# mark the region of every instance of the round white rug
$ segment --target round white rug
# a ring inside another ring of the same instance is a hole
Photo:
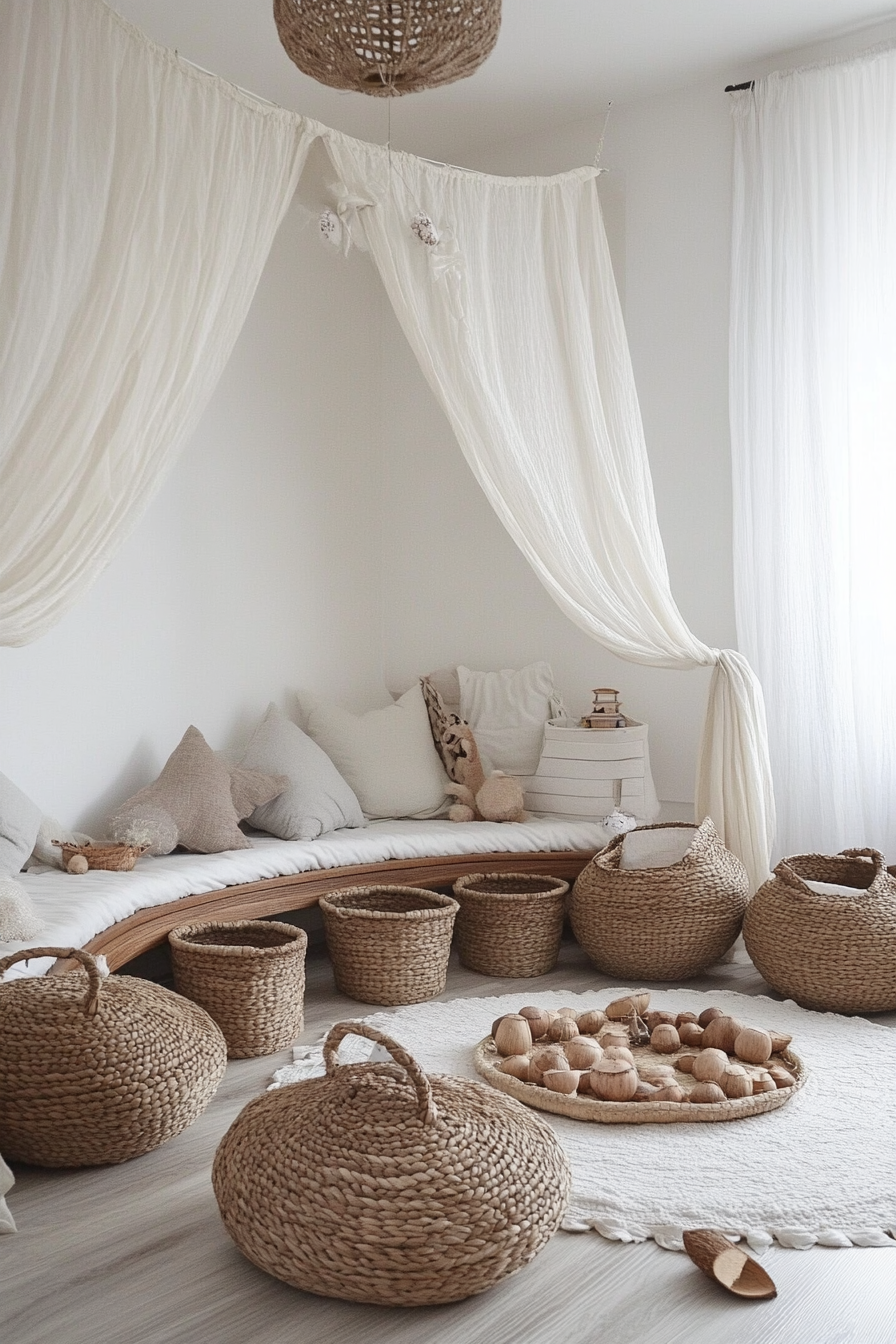
[[[774,1241],[788,1247],[896,1246],[896,1145],[892,1140],[896,1102],[896,1032],[862,1019],[810,1012],[792,1003],[726,992],[673,989],[651,993],[651,1008],[698,1012],[713,1003],[749,1025],[774,1028],[793,1034],[793,1048],[811,1071],[805,1085],[783,1108],[739,1121],[713,1124],[601,1125],[540,1113],[554,1128],[571,1159],[574,1189],[563,1226],[566,1231],[594,1230],[615,1241],[641,1241],[651,1238],[666,1249],[681,1249],[685,1229],[711,1226],[746,1241],[760,1253]],[[586,993],[520,991],[500,997],[431,1002],[373,1014],[363,1018],[407,1047],[428,1072],[456,1074],[478,1080],[473,1064],[474,1046],[488,1033],[495,1017],[523,1006],[598,1008],[632,989],[618,988]],[[322,1073],[319,1046],[295,1051],[302,1059],[276,1072],[274,1087]],[[367,1059],[371,1044],[358,1038],[344,1043],[340,1059]]]

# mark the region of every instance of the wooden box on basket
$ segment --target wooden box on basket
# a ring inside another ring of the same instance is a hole
[[[583,819],[604,816],[617,808],[636,817],[641,823],[655,820],[660,810],[650,770],[647,724],[626,718],[624,727],[599,731],[575,725],[572,720],[552,719],[545,724],[542,754],[535,775],[522,778],[527,811]]]

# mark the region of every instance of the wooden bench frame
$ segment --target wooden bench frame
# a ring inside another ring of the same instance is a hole
[[[373,863],[357,864],[273,878],[188,896],[160,905],[143,908],[107,928],[84,945],[87,952],[104,955],[113,972],[143,952],[164,943],[170,931],[180,925],[220,919],[233,920],[262,918],[314,906],[323,894],[349,886],[383,883],[431,888],[450,887],[456,879],[470,872],[509,872],[556,876],[572,883],[598,850],[468,854],[392,860]],[[72,968],[72,962],[59,959],[50,970],[52,975]]]

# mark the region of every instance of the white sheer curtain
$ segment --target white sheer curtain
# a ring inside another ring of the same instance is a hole
[[[728,845],[742,857],[755,883],[766,876],[774,822],[761,690],[746,661],[738,653],[707,648],[688,630],[671,595],[624,328],[604,234],[593,168],[548,179],[503,179],[437,166],[321,129],[341,183],[332,205],[369,247],[406,335],[458,438],[462,450],[497,514],[551,595],[578,626],[624,659],[670,668],[715,666],[695,794],[698,816],[710,814]],[[419,213],[429,218],[441,237],[434,247],[422,243],[410,226]]]
[[[896,49],[890,47],[845,62],[770,76],[736,103],[736,185],[733,256],[731,402],[735,482],[736,584],[739,640],[765,684],[779,811],[778,850],[788,853],[873,845],[896,859]]]
[[[0,644],[25,644],[45,632],[89,587],[141,515],[195,425],[230,354],[301,168],[310,136],[300,118],[250,99],[156,46],[97,0],[5,0],[0,7]]]

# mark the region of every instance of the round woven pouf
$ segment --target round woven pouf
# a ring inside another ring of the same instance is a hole
[[[562,934],[566,894],[570,887],[566,881],[548,876],[511,873],[465,875],[454,883],[453,892],[460,906],[456,923],[458,952],[462,964],[483,974],[510,978],[535,977],[548,973],[556,965]]]
[[[421,1002],[439,995],[445,988],[452,933],[458,905],[454,898],[424,889],[394,885],[354,886],[321,896],[319,903],[338,990],[352,998],[369,1004],[396,1005]]]
[[[569,909],[574,935],[596,967],[607,974],[627,979],[662,981],[688,979],[718,960],[733,944],[739,933],[747,901],[748,877],[742,862],[724,846],[709,817],[699,827],[684,823],[661,823],[616,836],[585,868],[575,883]],[[630,835],[638,845],[646,845],[645,837],[670,847],[671,852],[684,851],[679,859],[656,866],[630,867],[623,860]]]
[[[896,878],[887,871],[882,855],[874,849],[847,850],[836,856],[805,854],[785,858],[751,900],[744,918],[744,941],[752,962],[773,989],[808,1009],[846,1014],[883,1012],[896,1009]],[[823,890],[813,890],[812,883],[823,884]]]
[[[323,1049],[327,1074],[263,1094],[245,1108],[222,1139],[213,1164],[212,1181],[224,1223],[240,1250],[256,1265],[289,1284],[320,1295],[376,1304],[410,1306],[453,1302],[483,1291],[532,1259],[557,1229],[568,1199],[571,1178],[568,1159],[549,1124],[514,1100],[463,1078],[426,1074],[397,1043],[364,1023],[343,1022],[331,1029]],[[396,1063],[337,1065],[338,1043],[348,1034],[362,1035],[386,1047]]]
[[[29,948],[0,960],[0,977],[14,962],[33,957],[75,958],[82,963],[88,978],[79,970],[56,976],[22,978],[0,984],[0,1150],[5,1157],[45,1167],[78,1167],[118,1163],[151,1151],[187,1128],[204,1110],[215,1093],[226,1068],[226,1045],[219,1029],[203,1008],[160,986],[132,976],[102,978],[95,958],[77,948]]]
[[[277,921],[249,920],[184,925],[169,933],[174,980],[178,992],[200,1004],[215,1020],[223,1032],[230,1058],[247,1058],[271,1054],[290,1045],[303,1030],[303,1019],[307,933],[296,926]]]

